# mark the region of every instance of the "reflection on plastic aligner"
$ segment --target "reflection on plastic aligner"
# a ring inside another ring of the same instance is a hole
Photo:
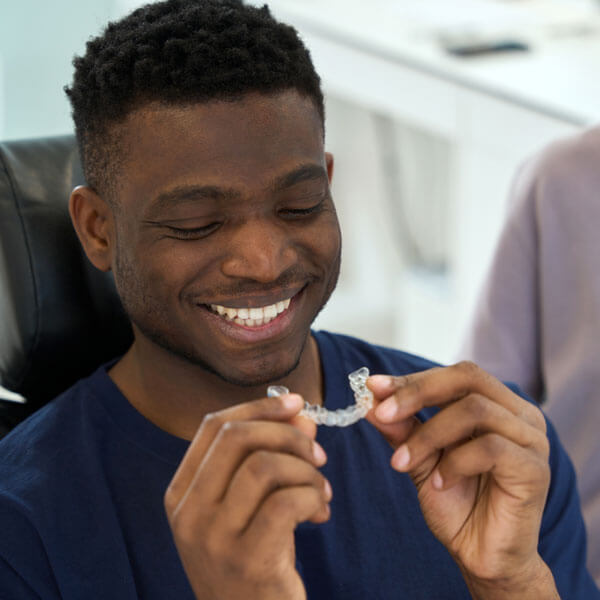
[[[338,409],[334,411],[330,411],[321,406],[316,405],[312,405],[306,402],[304,407],[299,414],[312,420],[318,425],[334,426],[345,427],[351,425],[364,417],[372,407],[373,403],[373,396],[366,386],[366,381],[369,375],[369,370],[365,366],[353,372],[348,377],[350,386],[354,393],[356,403],[343,409]],[[285,386],[269,386],[266,393],[270,397],[275,397],[290,392]]]

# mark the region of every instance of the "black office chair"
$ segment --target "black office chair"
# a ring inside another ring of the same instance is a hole
[[[23,405],[0,400],[0,437],[21,420],[107,360],[124,352],[132,341],[131,328],[119,301],[111,274],[98,271],[89,263],[74,232],[68,212],[68,198],[73,187],[84,182],[74,136],[48,138],[0,143],[0,385],[23,396],[28,401]]]

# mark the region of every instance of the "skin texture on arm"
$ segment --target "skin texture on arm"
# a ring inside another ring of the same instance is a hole
[[[549,444],[545,432],[545,419],[539,410],[472,363],[464,362],[452,367],[437,368],[403,377],[373,376],[368,381],[368,387],[373,391],[376,405],[367,418],[376,426],[396,450],[391,460],[392,468],[409,473],[418,490],[419,501],[428,526],[457,562],[474,597],[482,599],[509,598],[559,598],[552,574],[537,552],[540,526],[550,478],[548,462]],[[423,424],[416,417],[420,409],[436,406],[441,410]]]

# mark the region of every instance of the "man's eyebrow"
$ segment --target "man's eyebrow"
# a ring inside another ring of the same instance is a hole
[[[273,182],[271,186],[274,190],[282,190],[293,186],[298,183],[313,180],[323,180],[328,181],[328,176],[324,167],[320,165],[312,163],[302,165],[290,172],[276,178]]]
[[[152,212],[157,212],[165,208],[169,208],[179,204],[198,202],[203,200],[218,201],[236,199],[241,195],[238,191],[231,189],[208,185],[185,185],[175,187],[159,194],[151,203],[150,208]]]
[[[234,189],[208,185],[182,185],[162,192],[155,197],[150,205],[150,211],[154,213],[166,208],[171,208],[179,204],[207,201],[227,201],[241,198],[241,193]],[[323,166],[312,163],[302,165],[290,172],[275,178],[269,187],[275,190],[283,190],[303,181],[318,180],[328,180],[327,172]]]

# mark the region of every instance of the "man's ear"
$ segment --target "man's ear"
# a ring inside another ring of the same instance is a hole
[[[333,154],[329,153],[330,152],[325,152],[326,165],[329,183],[330,184],[331,184],[333,175],[334,165],[334,159]]]
[[[73,225],[86,254],[94,266],[103,272],[111,269],[113,255],[114,229],[114,222],[112,210],[105,201],[91,188],[87,186],[78,186],[71,193],[69,204],[69,211]]]

